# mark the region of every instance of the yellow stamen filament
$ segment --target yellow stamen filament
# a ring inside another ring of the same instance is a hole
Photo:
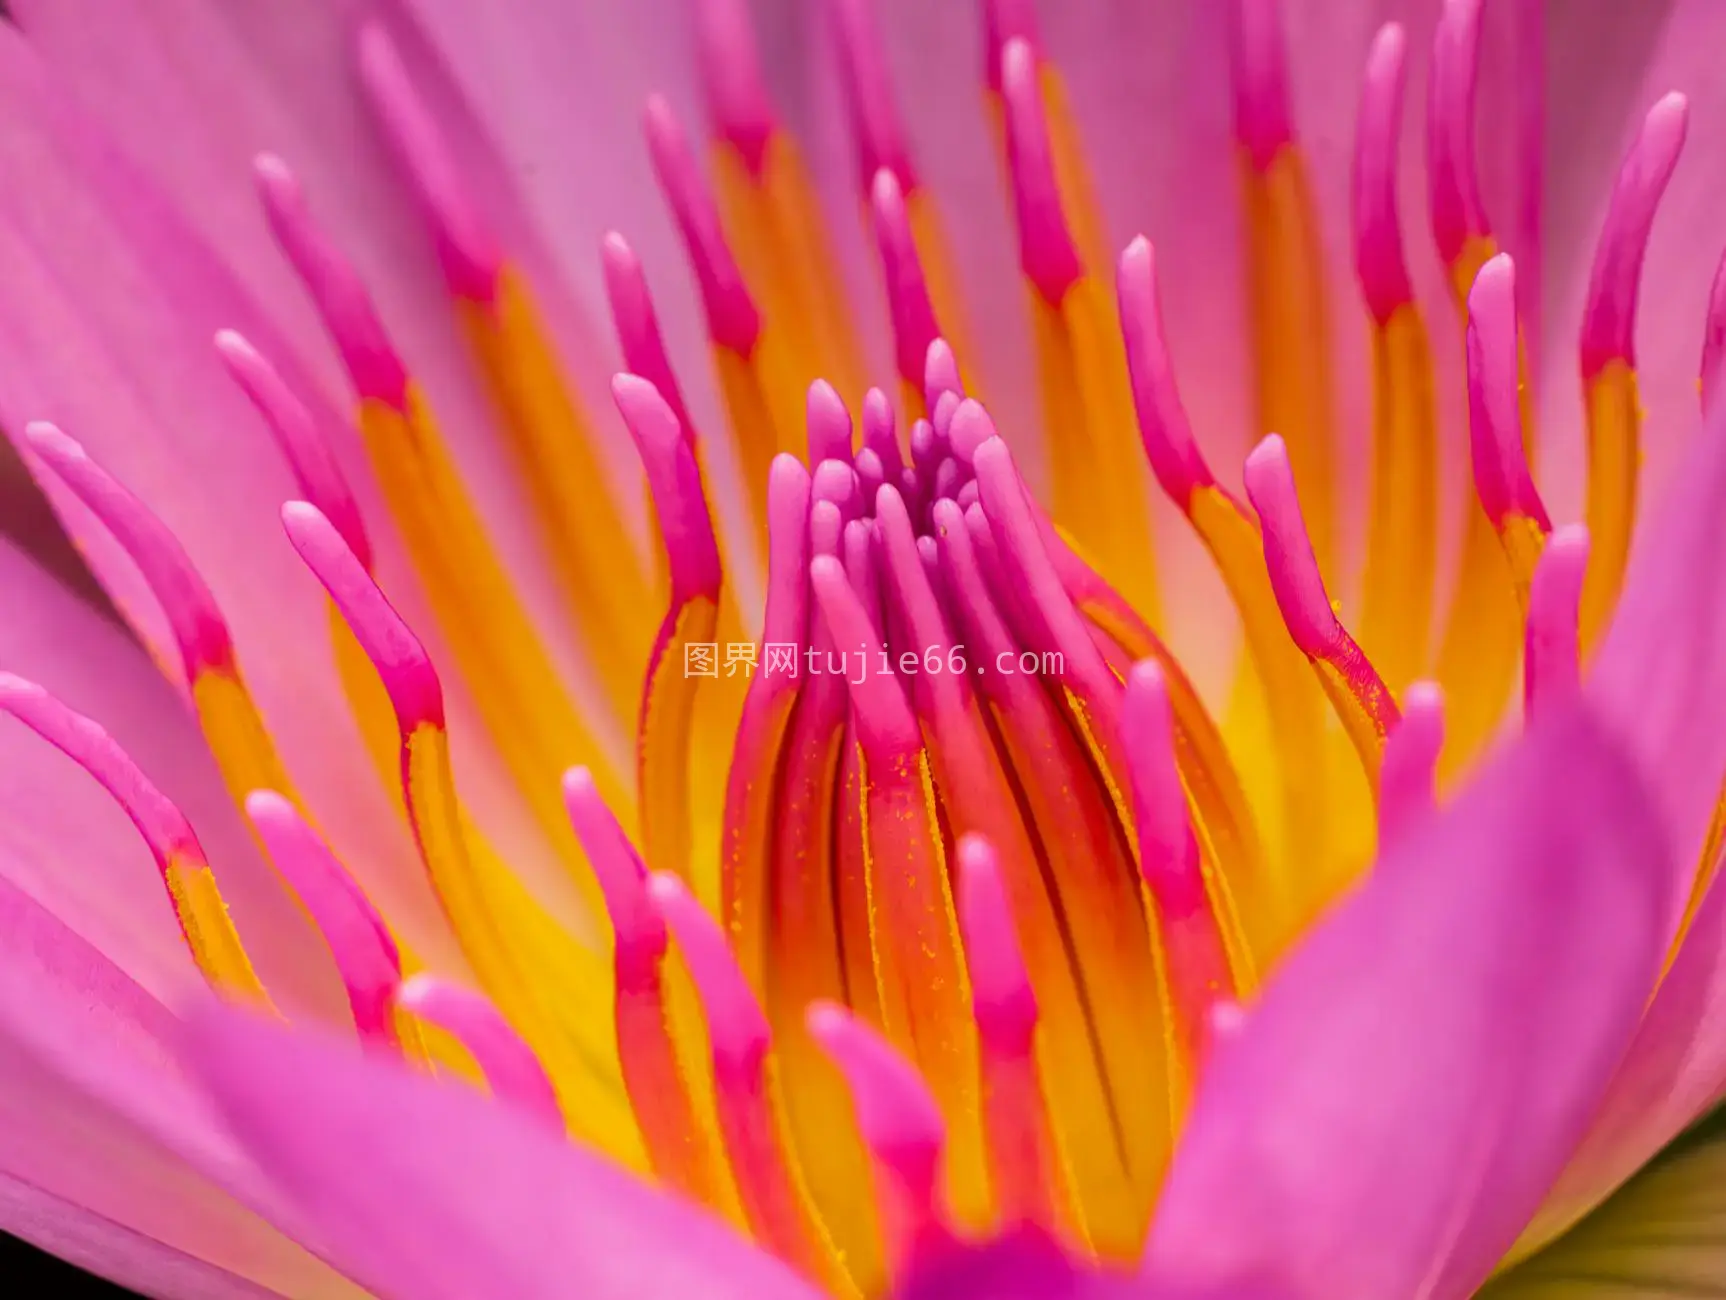
[[[253,790],[272,790],[294,800],[293,787],[266,726],[235,664],[201,666],[190,683],[193,701],[203,732],[231,797],[240,805]]]
[[[671,872],[695,888],[692,872],[691,760],[699,680],[686,667],[686,648],[714,644],[718,625],[718,603],[707,596],[694,596],[677,610],[670,635],[648,672],[638,748],[638,784],[642,799],[641,816],[644,855],[653,869]],[[704,881],[697,896],[711,896],[713,881]]]
[[[502,417],[500,422],[521,469],[567,593],[587,659],[594,665],[616,728],[631,728],[652,629],[651,602],[641,599],[651,580],[640,556],[629,543],[630,530],[618,504],[624,497],[612,487],[591,416],[579,406],[565,383],[536,306],[517,272],[507,266],[499,275],[492,304],[460,302],[462,324]]]
[[[1624,360],[1613,360],[1586,382],[1588,466],[1586,516],[1590,539],[1590,558],[1583,589],[1579,624],[1584,654],[1595,644],[1609,619],[1621,588],[1634,530],[1640,461],[1639,435],[1642,419],[1636,374]]]
[[[212,985],[227,994],[270,1008],[270,1001],[228,913],[227,906],[207,863],[171,854],[163,872],[181,928],[195,963]]]

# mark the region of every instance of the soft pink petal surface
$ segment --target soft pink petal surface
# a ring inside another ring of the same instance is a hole
[[[1298,1289],[1345,1300],[1419,1294],[1465,1296],[1484,1279],[1535,1209],[1579,1137],[1634,1029],[1656,970],[1661,946],[1660,885],[1670,854],[1638,775],[1594,720],[1574,710],[1546,719],[1449,807],[1394,845],[1368,882],[1304,941],[1235,1028],[1214,1048],[1160,1204],[1147,1257],[1151,1265],[1206,1280],[1253,1268]]]
[[[699,1295],[710,1300],[817,1300],[819,1292],[721,1224],[464,1086],[441,1083],[331,1041],[213,1005],[192,1018],[184,1050],[236,1134],[275,1185],[313,1224],[346,1270],[380,1293],[424,1300],[470,1300],[477,1296],[611,1300]]]

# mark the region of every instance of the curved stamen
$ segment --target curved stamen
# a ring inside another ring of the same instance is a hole
[[[869,189],[874,229],[882,267],[898,370],[902,381],[914,390],[924,379],[927,357],[940,332],[900,181],[893,171],[884,167],[875,173]]]
[[[461,172],[445,145],[436,122],[414,86],[394,44],[381,22],[367,21],[360,28],[357,45],[359,81],[421,205],[433,234],[438,257],[452,293],[474,302],[488,305],[493,302],[504,260],[496,239],[474,196],[462,182]]]
[[[1575,695],[1580,686],[1580,654],[1579,615],[1589,557],[1591,538],[1583,525],[1568,525],[1553,532],[1532,575],[1527,624],[1524,675],[1525,713],[1531,718]]]
[[[860,192],[868,194],[872,185],[879,186],[879,173],[888,171],[901,191],[915,190],[917,182],[912,166],[902,121],[898,114],[872,0],[830,0],[838,51],[841,79],[858,153]]]
[[[1480,196],[1475,157],[1474,115],[1481,26],[1482,0],[1447,0],[1436,28],[1429,79],[1427,176],[1431,225],[1440,256],[1453,269],[1459,265],[1470,242],[1490,238],[1490,228]],[[1466,292],[1466,282],[1457,286],[1459,296]]]
[[[1035,0],[981,0],[983,33],[984,77],[989,90],[1001,92],[1004,54],[1007,44],[1015,40],[1023,42],[1031,52],[1036,63],[1041,61],[1041,42]]]
[[[87,455],[82,446],[51,424],[37,421],[26,426],[25,435],[30,451],[94,514],[136,564],[166,618],[182,661],[188,687],[207,672],[233,669],[234,645],[214,596],[171,531],[140,499]]]
[[[602,240],[602,267],[609,306],[626,370],[649,381],[674,411],[687,436],[694,437],[694,425],[670,364],[642,264],[622,235],[609,231]]]
[[[1387,323],[1398,308],[1412,301],[1413,296],[1404,255],[1397,209],[1398,153],[1403,107],[1407,37],[1401,26],[1392,22],[1380,30],[1369,53],[1357,126],[1353,196],[1356,271],[1369,308],[1380,325]]]
[[[1248,496],[1262,523],[1266,566],[1276,598],[1292,639],[1313,663],[1356,748],[1370,782],[1375,785],[1385,736],[1398,722],[1397,707],[1391,693],[1334,612],[1305,527],[1286,450],[1281,439],[1273,434],[1262,441],[1246,460],[1245,481]]]
[[[1517,582],[1519,596],[1526,607],[1528,585],[1551,525],[1524,453],[1514,264],[1508,254],[1498,254],[1483,266],[1468,297],[1467,356],[1470,442],[1475,484],[1483,509],[1499,535]]]
[[[699,67],[714,125],[720,138],[733,146],[753,174],[759,175],[763,169],[768,140],[775,130],[776,118],[762,73],[747,4],[742,0],[696,0],[692,6]]]
[[[747,1220],[756,1237],[782,1257],[798,1265],[812,1278],[835,1280],[841,1292],[854,1292],[810,1202],[793,1153],[782,1144],[775,1112],[782,1106],[769,1060],[771,1038],[768,1022],[717,924],[675,877],[659,874],[649,878],[648,890],[654,906],[674,935],[700,997],[707,1024],[720,1126]]]
[[[1014,37],[1003,49],[1002,91],[1006,112],[1008,157],[1022,271],[1047,304],[1057,308],[1069,289],[1083,275],[1083,265],[1064,211],[1044,99],[1038,78],[1036,57],[1029,43]]]
[[[184,938],[198,968],[213,986],[268,1006],[269,1001],[230,918],[203,849],[186,817],[145,775],[111,736],[92,720],[72,710],[37,684],[0,672],[0,711],[11,715],[80,766],[120,806],[144,840],[165,882]]]
[[[808,464],[819,473],[824,462],[835,461],[849,466],[852,459],[853,424],[850,413],[835,389],[826,380],[816,380],[810,385],[806,400],[806,420],[808,440]]]
[[[373,560],[370,542],[358,504],[324,434],[319,430],[307,406],[297,397],[275,367],[242,336],[233,330],[222,330],[215,335],[215,347],[222,362],[263,417],[296,480],[300,493],[335,525],[348,546],[370,571]]]
[[[271,231],[312,298],[361,398],[373,398],[397,410],[405,409],[409,379],[407,369],[386,334],[371,297],[357,273],[313,219],[298,182],[285,162],[272,154],[262,154],[253,161],[254,176]]]
[[[1437,766],[1444,739],[1443,691],[1434,683],[1420,682],[1409,685],[1403,700],[1401,721],[1388,734],[1380,774],[1378,813],[1378,838],[1381,854],[1435,807]]]
[[[1279,151],[1294,140],[1289,105],[1288,77],[1281,0],[1234,0],[1231,33],[1231,80],[1236,134],[1256,169],[1266,170]]]
[[[397,991],[396,1002],[403,1010],[446,1031],[461,1043],[482,1073],[493,1095],[563,1132],[565,1123],[552,1083],[540,1061],[487,998],[429,973],[422,973],[409,978]]]
[[[920,1074],[902,1055],[844,1008],[831,1003],[815,1003],[808,1009],[807,1029],[845,1079],[873,1169],[878,1209],[895,1277],[902,1276],[919,1255],[949,1239],[940,1189],[947,1130],[940,1109]]]
[[[357,1031],[362,1041],[394,1046],[399,1042],[391,1004],[403,975],[398,949],[380,914],[321,837],[284,796],[272,791],[257,791],[245,800],[245,811],[273,865],[296,894],[317,927],[331,953],[348,998]]]
[[[744,281],[721,225],[718,211],[685,135],[669,104],[657,95],[648,101],[644,120],[647,139],[655,172],[670,204],[698,282],[710,335],[717,344],[742,357],[750,355],[761,332],[761,315]],[[724,8],[735,8],[731,0],[724,0]]]

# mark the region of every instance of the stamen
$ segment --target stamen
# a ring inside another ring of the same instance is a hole
[[[42,687],[7,673],[0,673],[0,710],[11,715],[79,765],[114,799],[143,838],[166,884],[179,926],[195,964],[212,986],[228,994],[269,1007],[269,1000],[232,922],[204,852],[184,814],[158,790],[104,729],[47,693]]]
[[[1722,381],[1722,366],[1726,364],[1726,256],[1722,256],[1711,285],[1703,334],[1703,344],[1700,368],[1700,389],[1704,415],[1715,409]]]
[[[952,393],[962,399],[966,395],[954,353],[946,339],[938,337],[930,341],[925,358],[923,376],[925,399],[928,409],[933,411],[943,394]]]
[[[219,330],[214,339],[219,358],[267,423],[304,499],[317,507],[337,527],[344,541],[369,572],[372,567],[372,550],[359,507],[323,432],[318,429],[312,415],[275,368],[242,336],[233,330]]]
[[[876,240],[882,265],[897,366],[910,411],[919,416],[926,411],[921,400],[927,357],[941,332],[930,297],[899,177],[884,167],[876,173],[870,190]]]
[[[982,0],[984,75],[988,89],[997,92],[1001,91],[1005,48],[1008,43],[1016,40],[1023,42],[1036,61],[1041,61],[1041,45],[1035,0]]]
[[[683,1194],[718,1211],[734,1210],[730,1181],[708,1121],[698,1112],[690,1092],[695,1063],[701,1060],[700,1026],[686,1025],[675,1015],[662,968],[667,945],[666,925],[648,895],[646,869],[612,812],[604,803],[587,768],[574,768],[563,776],[563,793],[569,816],[600,887],[613,931],[614,1025],[623,1081],[655,1175]]]
[[[769,1056],[769,1025],[727,944],[723,932],[675,877],[659,874],[650,878],[648,889],[654,906],[674,935],[698,990],[706,1017],[715,1081],[719,1123],[748,1223],[755,1235],[774,1253],[800,1267],[810,1278],[830,1283],[840,1294],[858,1294],[811,1204],[794,1153],[783,1145],[778,1134],[783,1102]]]
[[[687,140],[668,103],[657,95],[648,102],[645,118],[646,135],[655,171],[670,203],[697,278],[710,333],[716,343],[739,356],[748,357],[761,333],[761,316],[745,284],[722,229],[717,210]],[[736,9],[735,0],[702,0],[701,9]]]
[[[620,233],[608,232],[602,242],[602,264],[608,301],[626,370],[649,381],[671,407],[688,437],[695,436],[695,429],[669,361],[646,279],[639,259]]]
[[[768,142],[777,123],[762,74],[747,5],[741,0],[696,0],[692,7],[698,63],[718,136],[732,146],[754,175],[761,174]]]
[[[1575,695],[1580,686],[1579,616],[1589,558],[1590,537],[1583,525],[1570,525],[1553,532],[1533,574],[1526,631],[1525,668],[1525,714],[1532,719]]]
[[[172,532],[141,500],[88,456],[81,446],[52,425],[39,422],[26,426],[26,438],[32,452],[68,487],[114,537],[137,566],[169,623],[201,726],[230,793],[237,803],[253,790],[266,787],[291,793],[292,786],[269,732],[245,684],[229,631],[214,597]]]
[[[399,411],[407,407],[408,371],[385,333],[372,299],[355,272],[312,218],[297,180],[282,159],[265,153],[254,160],[254,176],[272,233],[310,294],[361,398],[377,400]]]
[[[722,565],[693,448],[674,412],[646,379],[620,374],[612,382],[613,397],[642,459],[670,569],[670,602],[648,659],[637,728],[637,773],[642,827],[649,859],[659,868],[690,878],[692,837],[690,763],[698,679],[685,667],[690,646],[713,644],[718,621]]]
[[[1141,235],[1128,246],[1118,263],[1117,298],[1138,423],[1146,454],[1165,493],[1182,509],[1216,563],[1242,620],[1253,663],[1262,681],[1282,776],[1282,834],[1275,842],[1304,845],[1322,844],[1328,832],[1324,765],[1306,760],[1323,745],[1324,706],[1303,656],[1290,642],[1263,564],[1258,522],[1233,496],[1218,486],[1194,438],[1168,356],[1161,317],[1153,246]]]
[[[201,675],[214,671],[233,671],[234,649],[229,632],[212,593],[173,534],[145,504],[87,455],[83,447],[50,423],[36,422],[26,425],[25,436],[31,452],[92,512],[136,564],[167,620],[178,651],[188,686],[194,686]]]
[[[391,1002],[402,979],[402,964],[396,944],[380,914],[320,836],[285,797],[272,791],[257,791],[246,798],[245,812],[273,864],[300,900],[329,948],[348,999],[357,1032],[363,1042],[392,1047],[400,1043]]]
[[[1063,211],[1053,149],[1033,50],[1024,40],[1013,39],[1004,44],[1001,89],[1005,103],[1009,165],[1023,273],[1050,307],[1058,307],[1069,289],[1083,275],[1083,265]]]
[[[433,975],[424,973],[413,976],[400,987],[396,1000],[401,1009],[449,1033],[461,1043],[481,1071],[493,1096],[563,1132],[566,1125],[553,1086],[542,1064],[491,1003],[481,995]]]
[[[834,506],[840,526],[857,520],[862,514],[864,507],[858,476],[851,465],[835,459],[827,459],[817,463],[812,482],[813,499],[817,504],[826,503]]]
[[[1137,663],[1129,675],[1123,705],[1122,733],[1128,738],[1127,758],[1139,845],[1140,868],[1164,939],[1169,984],[1184,1033],[1187,1069],[1196,1072],[1211,1007],[1220,999],[1233,999],[1239,991],[1210,898],[1176,760],[1174,720],[1164,676],[1154,660]]]
[[[1369,525],[1361,639],[1390,682],[1407,682],[1425,666],[1429,644],[1437,563],[1437,413],[1430,347],[1425,324],[1415,303],[1404,258],[1397,207],[1398,156],[1405,78],[1406,37],[1401,27],[1391,23],[1380,31],[1369,56],[1359,117],[1354,180],[1354,215],[1357,275],[1373,322],[1373,496]]]
[[[489,307],[496,292],[503,261],[497,241],[473,196],[462,183],[460,170],[446,148],[437,125],[413,85],[394,44],[381,22],[364,22],[358,36],[359,82],[422,208],[452,294]]]
[[[1281,0],[1235,0],[1232,25],[1231,64],[1236,134],[1257,170],[1266,171],[1279,151],[1293,142]]]
[[[957,883],[959,915],[981,1049],[984,1121],[994,1193],[1004,1224],[1031,1223],[1053,1230],[1061,1214],[1058,1160],[1033,1053],[1038,1017],[1037,1001],[1020,952],[998,862],[991,847],[977,834],[959,840]]]
[[[1474,115],[1481,29],[1482,0],[1446,0],[1435,31],[1429,86],[1427,160],[1431,224],[1441,259],[1452,269],[1454,289],[1459,300],[1465,296],[1479,262],[1468,256],[1468,245],[1490,240],[1490,229],[1481,199],[1476,169]]]
[[[850,413],[835,389],[824,380],[817,380],[809,387],[806,404],[806,418],[808,438],[808,463],[817,473],[818,493],[820,472],[824,462],[836,461],[849,468],[852,457],[853,424]]]
[[[901,191],[911,191],[917,186],[902,125],[896,107],[888,69],[871,0],[832,0],[831,6],[838,49],[841,80],[859,154],[859,189],[866,194],[880,183],[880,172],[887,171]]]
[[[807,1020],[809,1032],[844,1076],[872,1164],[878,1213],[886,1239],[893,1280],[901,1279],[918,1257],[950,1239],[939,1192],[947,1130],[940,1109],[920,1075],[901,1054],[841,1006],[829,1002],[810,1005]]]
[[[1442,691],[1435,683],[1419,682],[1410,685],[1403,698],[1401,720],[1388,734],[1381,767],[1378,812],[1378,837],[1381,859],[1385,850],[1403,837],[1436,806],[1437,764],[1444,742],[1444,712]]]
[[[1475,483],[1483,509],[1496,530],[1510,562],[1520,602],[1527,608],[1529,583],[1551,525],[1525,457],[1521,415],[1514,265],[1508,254],[1498,254],[1483,267],[1468,298],[1467,355],[1470,439]]]
[[[862,441],[864,450],[875,455],[881,465],[884,481],[896,482],[902,473],[904,465],[897,435],[895,414],[890,399],[878,388],[871,388],[865,395],[862,411]]]
[[[1619,173],[1593,263],[1580,341],[1580,363],[1588,416],[1589,467],[1585,516],[1592,542],[1590,566],[1583,592],[1581,620],[1583,645],[1592,645],[1610,617],[1623,581],[1635,521],[1642,415],[1635,372],[1634,330],[1641,274],[1655,215],[1677,163],[1687,130],[1688,106],[1684,97],[1674,92],[1652,107]]]
[[[1263,440],[1247,459],[1244,478],[1249,499],[1262,520],[1266,569],[1291,638],[1312,663],[1359,755],[1369,782],[1376,789],[1384,739],[1399,719],[1396,703],[1381,678],[1335,615],[1305,526],[1286,449],[1281,438],[1273,434]]]

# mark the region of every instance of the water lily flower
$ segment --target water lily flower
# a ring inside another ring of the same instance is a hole
[[[119,615],[111,620],[20,544],[0,540],[0,1228],[152,1296],[624,1297],[1518,1297],[1726,1293],[1726,1144],[1701,1119],[1725,1093],[1726,411],[1715,414],[1726,314],[1718,193],[1720,113],[1715,0],[1553,8],[1521,0],[1169,0],[1165,3],[327,0],[306,4],[12,2],[0,32],[0,423]]]

